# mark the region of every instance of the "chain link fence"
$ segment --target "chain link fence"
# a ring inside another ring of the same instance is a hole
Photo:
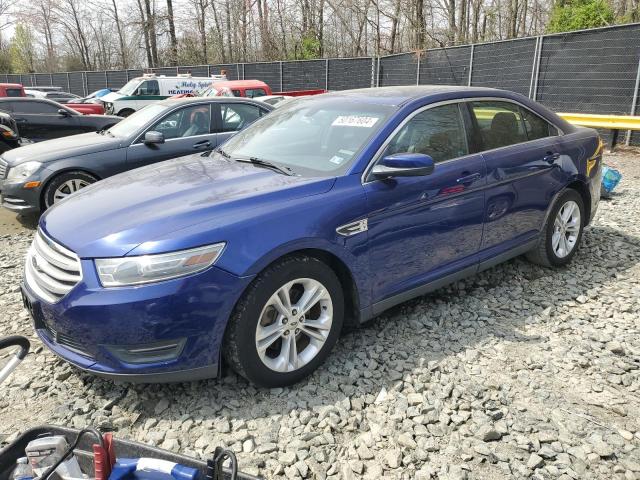
[[[479,44],[434,49],[386,56],[298,61],[286,61],[167,67],[152,69],[155,74],[171,76],[188,73],[194,76],[212,76],[225,71],[228,79],[259,79],[270,85],[273,91],[313,89],[339,90],[357,88],[406,85],[447,84],[503,88],[528,96],[557,111],[610,114],[640,114],[640,23],[626,25]],[[0,74],[0,82],[22,83],[25,87],[54,85],[83,96],[102,88],[119,88],[132,78],[142,75],[142,69],[79,72],[18,74]],[[635,143],[640,144],[640,133],[629,137]]]

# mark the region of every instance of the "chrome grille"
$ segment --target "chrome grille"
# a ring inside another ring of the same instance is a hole
[[[0,158],[0,180],[6,178],[8,168],[8,164],[4,159]]]
[[[29,288],[40,298],[50,303],[55,303],[67,294],[82,278],[80,260],[74,253],[51,240],[38,230],[27,254],[25,265],[25,281]]]

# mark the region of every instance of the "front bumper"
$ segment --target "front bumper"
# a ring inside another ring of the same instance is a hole
[[[250,281],[251,277],[237,277],[214,266],[196,275],[137,287],[101,288],[91,260],[82,260],[83,280],[57,303],[49,303],[38,298],[28,285],[23,284],[25,307],[30,311],[36,332],[46,346],[59,356],[79,368],[103,377],[134,382],[162,382],[185,381],[215,377],[218,371],[221,345],[227,321],[237,300]],[[121,351],[147,351],[159,344],[171,344],[180,343],[173,357],[147,361],[142,357],[135,361]]]
[[[27,214],[40,212],[41,187],[30,189],[23,188],[24,182],[16,183],[9,183],[6,181],[0,181],[1,206],[17,213]]]

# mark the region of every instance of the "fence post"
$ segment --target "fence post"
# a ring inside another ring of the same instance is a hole
[[[636,108],[638,104],[638,98],[640,86],[640,56],[639,54],[638,66],[636,76],[635,84],[630,113],[631,116],[634,116],[636,112]],[[625,145],[629,146],[630,144],[632,132],[628,129],[625,141]]]
[[[539,47],[540,36],[537,36],[536,38],[533,58],[530,82],[528,97],[532,99],[532,94],[535,72],[537,60],[537,55]]]
[[[421,56],[421,52],[418,52],[417,62],[416,71],[416,85],[420,85],[420,72]]]
[[[469,64],[468,81],[467,86],[471,86],[472,82],[473,63],[474,61],[475,44],[472,44],[471,47],[470,57]]]
[[[84,96],[87,96],[88,94],[88,80],[87,73],[85,70],[83,73],[82,71],[83,81],[83,90]]]
[[[281,60],[279,63],[280,85],[280,92],[284,91],[283,84],[283,63]]]
[[[325,59],[325,90],[329,90],[329,58]]]
[[[538,48],[535,54],[533,69],[532,74],[532,82],[531,93],[530,98],[535,101],[537,99],[538,83],[539,78],[540,62],[543,44],[544,36],[538,36]]]
[[[108,76],[107,71],[106,69],[104,72],[105,88],[108,88],[108,84],[109,84],[108,80]]]
[[[245,63],[242,63],[242,80],[246,79],[245,78]]]
[[[68,92],[74,93],[71,91],[70,84],[70,77],[69,72],[66,73],[67,85],[67,92]]]

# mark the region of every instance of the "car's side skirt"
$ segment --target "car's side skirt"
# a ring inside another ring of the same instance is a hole
[[[412,289],[395,295],[373,304],[370,308],[361,313],[361,321],[364,322],[378,315],[388,309],[394,306],[419,296],[421,296],[436,290],[449,284],[487,269],[523,254],[536,247],[538,241],[538,237],[482,262],[462,269]]]

